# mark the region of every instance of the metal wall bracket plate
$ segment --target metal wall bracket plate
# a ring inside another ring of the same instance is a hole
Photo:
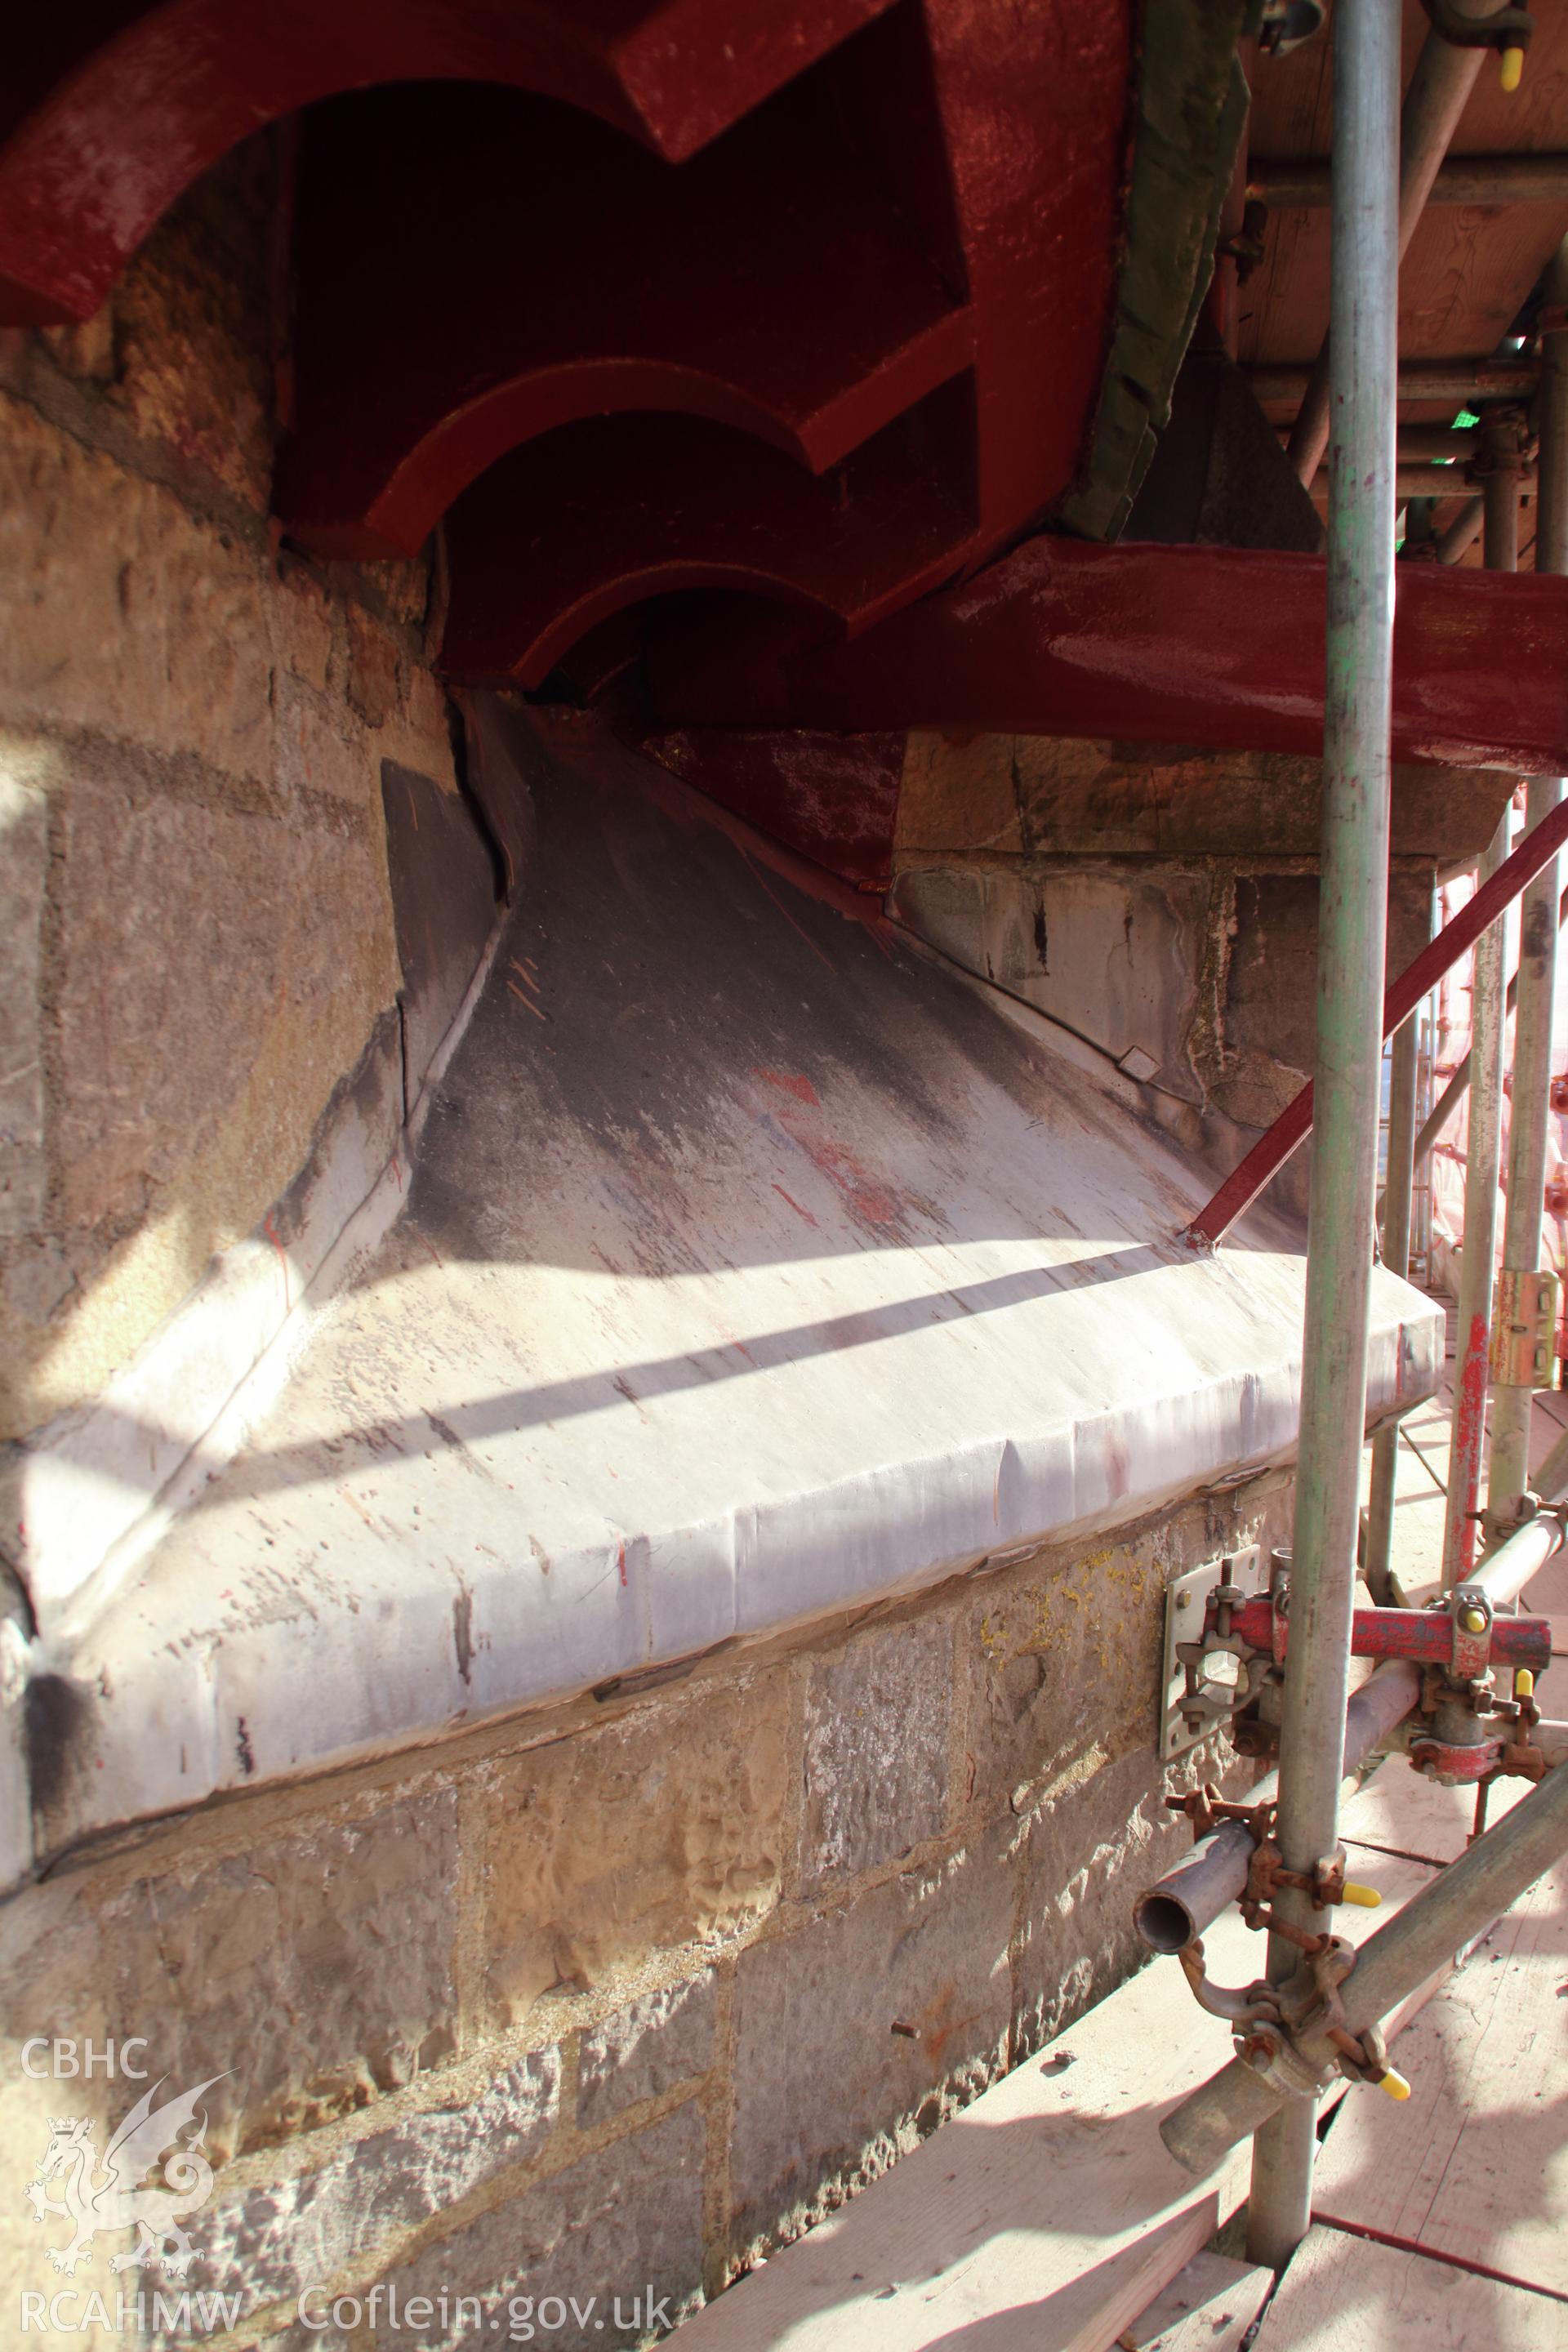
[[[1526,1272],[1505,1267],[1499,1274],[1490,1349],[1490,1376],[1494,1383],[1539,1390],[1551,1386],[1559,1301],[1558,1278],[1552,1272]]]
[[[1227,1668],[1237,1668],[1237,1689],[1245,1685],[1236,1660],[1219,1653],[1196,1702],[1188,1697],[1186,1668],[1177,1654],[1178,1646],[1201,1639],[1209,1594],[1228,1580],[1250,1597],[1267,1590],[1264,1559],[1259,1547],[1247,1547],[1184,1573],[1168,1586],[1158,1739],[1162,1760],[1170,1761],[1195,1746],[1217,1725],[1228,1720],[1235,1703],[1235,1691],[1222,1677]],[[1190,1722],[1187,1710],[1194,1710],[1199,1719]]]

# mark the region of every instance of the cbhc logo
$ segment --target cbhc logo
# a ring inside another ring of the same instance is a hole
[[[148,2047],[145,2037],[130,2037],[118,2043],[111,2036],[102,2046],[87,2040],[35,2036],[22,2045],[21,2061],[24,2073],[33,2079],[89,2077],[98,2073],[141,2081],[147,2079],[147,2069],[132,2062],[133,2053],[139,2056]],[[35,2053],[45,2053],[45,2063],[34,2063]]]

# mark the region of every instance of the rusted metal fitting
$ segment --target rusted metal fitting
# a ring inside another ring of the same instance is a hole
[[[1545,1753],[1531,1736],[1541,1720],[1541,1711],[1534,1696],[1534,1676],[1527,1671],[1516,1675],[1511,1697],[1493,1702],[1492,1715],[1507,1726],[1496,1770],[1499,1776],[1521,1777],[1531,1782],[1540,1782],[1549,1768]],[[1479,1793],[1484,1803],[1486,1785],[1483,1781]]]
[[[1206,1975],[1203,1940],[1194,1937],[1176,1957],[1195,2000],[1207,2012],[1224,2018],[1238,2030],[1263,2021],[1278,2021],[1280,2012],[1277,1990],[1265,1979],[1258,1979],[1243,1988],[1227,1988],[1217,1985]]]
[[[1381,2025],[1366,2027],[1358,2038],[1341,2026],[1331,2026],[1328,2032],[1335,2046],[1340,2071],[1351,2080],[1373,2084],[1381,2084],[1390,2072],[1385,2042]]]
[[[1447,1785],[1468,1785],[1485,1780],[1501,1767],[1507,1748],[1501,1739],[1484,1738],[1472,1743],[1447,1742],[1426,1737],[1413,1741],[1408,1752],[1412,1766],[1421,1774]]]
[[[1475,451],[1462,469],[1466,480],[1478,487],[1489,478],[1508,477],[1522,479],[1531,476],[1530,422],[1524,410],[1517,408],[1488,409]]]
[[[1331,1907],[1344,1901],[1346,1861],[1344,1851],[1341,1847],[1333,1856],[1320,1858],[1310,1874],[1308,1890],[1314,1908]]]
[[[1278,1755],[1279,1742],[1279,1726],[1268,1723],[1258,1713],[1250,1711],[1234,1719],[1228,1735],[1234,1750],[1239,1756],[1253,1759],[1268,1759]]]
[[[1449,1674],[1456,1680],[1473,1683],[1481,1681],[1489,1671],[1495,1610],[1485,1586],[1475,1582],[1464,1582],[1453,1588],[1447,1608],[1452,1630]]]
[[[1470,16],[1460,13],[1450,0],[1423,0],[1424,9],[1434,28],[1442,38],[1456,47],[1490,48],[1500,52],[1527,50],[1535,26],[1534,16],[1528,9],[1514,5],[1502,6],[1483,16]]]
[[[1236,2056],[1280,2093],[1290,2097],[1316,2097],[1324,2081],[1298,2053],[1283,2028],[1260,2021],[1235,2040]]]
[[[1282,1853],[1272,1833],[1272,1822],[1268,1833],[1259,1840],[1253,1857],[1247,1889],[1240,1906],[1248,1926],[1279,1924],[1263,1914],[1281,1886],[1306,1893],[1314,1908],[1327,1908],[1343,1902],[1346,1860],[1342,1848],[1331,1857],[1321,1858],[1310,1873],[1299,1873],[1284,1867]],[[1289,1939],[1300,1941],[1303,1949],[1309,1948],[1314,1940],[1287,1927],[1279,1927]]]
[[[1559,1279],[1553,1272],[1525,1271],[1504,1266],[1498,1276],[1490,1345],[1489,1377],[1494,1384],[1542,1390],[1551,1385],[1560,1297]]]
[[[1301,2054],[1298,2041],[1305,2027],[1326,2027],[1338,2053],[1340,2034],[1352,2042],[1359,2060],[1363,2053],[1347,2030],[1339,1989],[1355,1966],[1356,1951],[1345,1939],[1331,1936],[1297,1939],[1310,1946],[1303,1966],[1285,1987],[1273,1988],[1279,2014],[1248,2021],[1234,2040],[1237,2056],[1287,2096],[1313,2097],[1331,2075],[1331,2070],[1321,2071]]]
[[[1358,2039],[1348,2031],[1340,1989],[1356,1966],[1356,1950],[1346,1939],[1332,1934],[1312,1935],[1270,1916],[1261,1921],[1301,1950],[1302,1963],[1284,1984],[1259,1979],[1241,1988],[1218,1986],[1206,1975],[1203,1941],[1195,1937],[1177,1955],[1187,1983],[1202,2009],[1232,2023],[1236,2055],[1276,2087],[1290,2096],[1313,2096],[1332,2074],[1317,2070],[1301,2053],[1299,2038],[1308,2030],[1328,2032],[1341,2070],[1357,2079],[1380,2082],[1388,2071],[1382,2038],[1375,2027]]]
[[[1270,1834],[1276,1809],[1271,1800],[1250,1804],[1224,1799],[1216,1784],[1210,1782],[1196,1790],[1179,1795],[1167,1794],[1163,1800],[1169,1811],[1184,1812],[1194,1828],[1194,1841],[1205,1838],[1221,1822],[1237,1822],[1245,1826],[1256,1843]]]
[[[1200,1643],[1179,1647],[1178,1655],[1198,1658],[1220,1651],[1234,1655],[1246,1667],[1266,1660],[1278,1669],[1283,1669],[1287,1650],[1289,1594],[1289,1578],[1278,1578],[1267,1594],[1252,1594],[1229,1582],[1217,1587],[1209,1595]]]

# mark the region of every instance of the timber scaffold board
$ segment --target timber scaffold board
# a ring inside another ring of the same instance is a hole
[[[1405,2105],[1364,2093],[1341,2098],[1328,2124],[1315,2196],[1315,2225],[1276,2291],[1268,2273],[1213,2252],[1210,2242],[1246,2199],[1250,2152],[1244,2148],[1200,2183],[1167,2158],[1156,2128],[1164,2113],[1226,2055],[1224,2029],[1193,2005],[1171,1963],[1147,1967],[826,2221],[759,2266],[686,2325],[679,2352],[1568,2352],[1563,2094],[1568,2084],[1568,1869],[1542,1881],[1448,1976],[1405,2006],[1400,2063],[1416,2087]],[[1342,1915],[1358,1938],[1381,1924],[1463,1850],[1473,1801],[1388,1765],[1347,1808],[1343,1827],[1353,1876],[1379,1889],[1381,1911]],[[1257,1948],[1233,1916],[1205,1938],[1214,1975],[1245,1982]]]

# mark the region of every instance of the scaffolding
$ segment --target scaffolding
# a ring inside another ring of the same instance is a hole
[[[1199,2002],[1233,2023],[1237,2056],[1161,2126],[1165,2147],[1194,2175],[1253,2137],[1247,2255],[1279,2272],[1308,2232],[1321,2092],[1337,2074],[1406,2095],[1383,2042],[1387,2015],[1556,1861],[1568,1843],[1568,1727],[1542,1722],[1533,1675],[1551,1657],[1551,1625],[1515,1613],[1519,1594],[1563,1541],[1568,1460],[1560,1447],[1531,1486],[1527,1450],[1532,1397],[1554,1371],[1556,1285],[1539,1266],[1560,900],[1558,858],[1568,819],[1561,778],[1531,778],[1523,838],[1511,852],[1506,808],[1469,902],[1384,995],[1395,507],[1405,489],[1397,441],[1397,268],[1480,57],[1433,32],[1405,100],[1400,142],[1400,15],[1375,0],[1342,0],[1334,19],[1332,327],[1304,392],[1290,450],[1308,481],[1329,449],[1328,667],[1315,1079],[1193,1222],[1191,1239],[1212,1248],[1312,1127],[1315,1131],[1295,1536],[1260,1599],[1226,1575],[1210,1595],[1201,1637],[1183,1651],[1194,1678],[1217,1651],[1238,1659],[1246,1752],[1278,1751],[1279,1769],[1236,1804],[1209,1789],[1182,1801],[1200,1834],[1191,1856],[1140,1901],[1137,1925],[1151,1948],[1176,1954]],[[1362,1560],[1373,1607],[1357,1608],[1357,1495],[1364,1423],[1374,1191],[1382,1175],[1382,1251],[1398,1273],[1430,1265],[1430,1186],[1413,1226],[1415,1175],[1463,1088],[1458,1076],[1436,1110],[1422,1099],[1433,1064],[1424,1001],[1436,979],[1468,950],[1475,954],[1463,1257],[1441,1591],[1426,1611],[1400,1609],[1388,1574],[1398,1425],[1377,1433]],[[1477,1834],[1466,1855],[1358,1951],[1328,1925],[1331,1906],[1359,1897],[1346,1878],[1338,1817],[1344,1773],[1392,1748],[1431,1777],[1479,1790]],[[1538,569],[1568,566],[1568,247],[1548,278],[1543,311]],[[1513,571],[1530,421],[1506,407],[1489,412],[1475,439],[1488,568]],[[1237,1991],[1215,1986],[1205,1969],[1202,1934],[1231,1902],[1269,1936],[1265,1977]],[[1507,1016],[1503,961],[1506,912],[1521,905],[1505,1232],[1496,1273],[1500,1145]],[[1501,1825],[1481,1834],[1487,1787],[1505,1772],[1539,1784]],[[1353,1655],[1379,1660],[1371,1680],[1350,1693]],[[1489,1485],[1481,1507],[1490,1404]]]

